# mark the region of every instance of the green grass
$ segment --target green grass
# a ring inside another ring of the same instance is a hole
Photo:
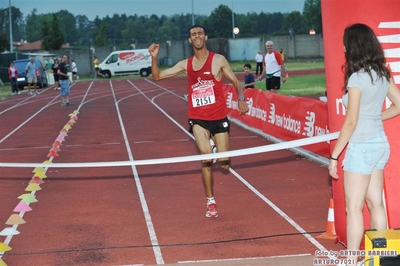
[[[289,61],[285,62],[285,66],[289,71],[292,70],[307,70],[322,69],[326,68],[323,61],[292,61],[294,62]],[[256,65],[254,61],[237,61],[235,62],[230,62],[231,67],[234,72],[243,72],[243,68],[244,64],[249,63],[252,65],[252,70],[255,70]]]
[[[326,79],[324,74],[318,74],[320,75],[300,76],[294,76],[287,79],[285,83],[281,83],[281,87],[279,91],[279,94],[295,96],[304,95],[309,95],[324,94],[326,90]],[[266,92],[266,85],[265,81],[257,82],[255,87],[260,89]]]

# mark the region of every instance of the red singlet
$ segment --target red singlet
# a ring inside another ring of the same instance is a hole
[[[217,82],[212,73],[212,60],[215,54],[215,53],[209,51],[209,54],[205,63],[202,68],[197,71],[193,70],[193,56],[188,59],[187,72],[189,85],[188,86],[188,118],[192,119],[207,120],[217,120],[224,119],[227,115],[228,112],[226,104],[226,99],[223,90],[223,85],[222,80]]]

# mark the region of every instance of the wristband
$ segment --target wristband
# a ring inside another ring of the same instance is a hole
[[[338,158],[334,158],[331,156],[328,158],[332,160],[338,161]]]
[[[239,101],[245,101],[245,99],[244,95],[243,95],[239,97],[238,100]]]

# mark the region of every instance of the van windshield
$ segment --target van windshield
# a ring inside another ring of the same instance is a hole
[[[114,63],[118,61],[118,54],[113,54],[110,58],[109,56],[108,63]]]

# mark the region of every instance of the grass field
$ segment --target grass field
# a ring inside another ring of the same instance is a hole
[[[312,75],[308,76],[303,76],[289,77],[287,81],[281,85],[280,94],[297,96],[298,95],[309,95],[320,94],[324,93],[326,89],[325,80],[325,75]],[[285,65],[288,70],[301,70],[324,69],[324,62],[318,62],[310,61],[308,62],[285,62]],[[238,61],[236,62],[230,62],[231,67],[233,71],[239,73],[243,73],[243,64],[248,63],[254,65],[254,62],[250,61]],[[0,86],[0,100],[11,96],[11,90],[9,82],[4,86]],[[130,75],[132,76],[113,77],[112,79],[140,78],[140,75]],[[265,81],[261,81],[256,83],[256,87],[260,89],[265,90]],[[88,78],[80,77],[82,81],[86,81],[93,80]]]
[[[285,95],[297,96],[306,95],[311,95],[324,94],[326,90],[326,79],[324,74],[318,74],[320,75],[300,76],[294,76],[287,79],[285,83],[281,83],[281,87],[278,93]],[[255,87],[260,89],[266,92],[266,86],[265,81],[257,82]]]

